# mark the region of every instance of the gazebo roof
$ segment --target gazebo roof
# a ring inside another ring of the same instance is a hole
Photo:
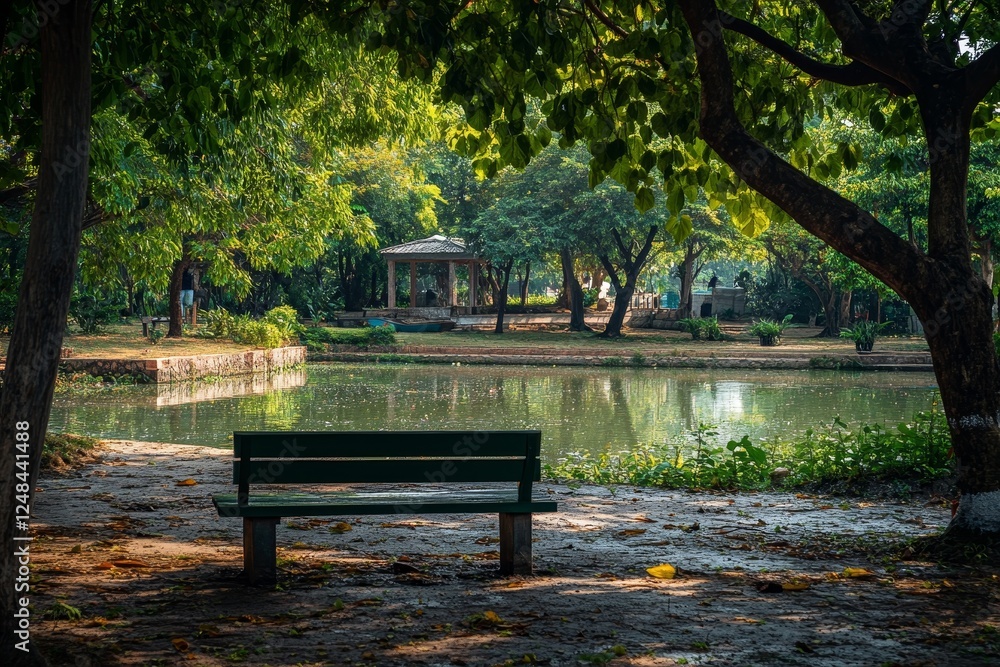
[[[435,235],[428,238],[413,241],[382,249],[378,251],[388,260],[413,260],[436,261],[463,260],[474,260],[479,258],[468,249],[465,242],[460,239],[450,238],[440,235]]]

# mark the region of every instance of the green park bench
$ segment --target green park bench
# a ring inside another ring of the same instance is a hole
[[[158,323],[170,323],[170,317],[156,316],[141,316],[140,319],[142,326],[143,337],[149,337],[150,326],[154,331]]]
[[[501,574],[531,574],[532,562],[531,513],[557,511],[556,502],[532,495],[532,482],[540,480],[540,431],[455,431],[371,432],[343,432],[234,432],[233,482],[238,485],[237,494],[213,495],[213,501],[221,517],[243,517],[245,574],[251,584],[276,580],[276,526],[282,517],[296,517],[417,514],[499,513]],[[332,485],[362,483],[397,484],[389,489],[328,490],[250,493],[250,485]],[[485,488],[450,490],[440,488],[446,483],[505,483]]]

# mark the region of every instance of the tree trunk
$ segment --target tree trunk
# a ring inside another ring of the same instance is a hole
[[[600,335],[601,337],[614,338],[622,336],[622,330],[631,300],[635,292],[638,275],[639,271],[627,274],[625,283],[620,286],[616,284],[616,293],[614,306],[605,329]]]
[[[530,262],[526,262],[523,276],[523,280],[520,284],[520,304],[523,308],[527,305],[528,289],[528,284],[530,273]]]
[[[694,265],[695,261],[690,252],[687,252],[681,268],[681,285],[679,311],[680,319],[692,317],[692,301],[694,274]]]
[[[496,267],[496,280],[494,281],[498,288],[497,297],[497,318],[495,328],[495,333],[502,334],[505,313],[507,305],[507,300],[510,277],[513,266],[513,261],[509,261],[500,267]]]
[[[561,248],[560,253],[564,282],[564,289],[571,313],[569,331],[589,331],[593,330],[585,323],[585,313],[583,291],[575,272],[573,258],[569,248]]]
[[[852,292],[848,290],[842,292],[839,307],[839,325],[843,325],[850,324],[851,320],[851,314]]]
[[[170,306],[169,313],[170,319],[167,337],[172,338],[181,338],[183,333],[183,320],[180,301],[183,277],[191,262],[185,251],[181,259],[175,261],[172,271],[168,292],[168,297]]]
[[[35,644],[18,633],[19,598],[34,599],[26,577],[20,577],[17,551],[28,548],[31,542],[18,540],[28,532],[14,522],[28,519],[17,506],[30,506],[37,478],[77,264],[88,179],[91,90],[91,0],[68,0],[40,27],[42,141],[38,172],[38,185],[14,329],[9,345],[0,408],[0,484],[4,491],[0,496],[0,567],[3,581],[0,602],[3,650],[8,665],[41,664]],[[16,436],[27,433],[27,446]],[[15,500],[15,491],[26,498]],[[27,459],[17,457],[27,452]]]

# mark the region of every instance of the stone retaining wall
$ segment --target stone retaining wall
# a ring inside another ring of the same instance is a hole
[[[68,372],[82,372],[97,376],[110,375],[114,376],[129,375],[143,376],[156,383],[180,382],[211,376],[233,376],[263,373],[271,373],[306,362],[306,348],[301,346],[246,351],[237,353],[200,355],[134,360],[81,358],[70,358],[62,360],[61,369]]]

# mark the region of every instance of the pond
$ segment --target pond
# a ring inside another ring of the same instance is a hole
[[[305,368],[266,378],[234,378],[178,385],[129,387],[83,395],[57,394],[52,410],[51,429],[100,437],[229,447],[233,430],[542,429],[544,458],[551,462],[570,452],[624,451],[639,444],[677,442],[700,422],[715,424],[722,442],[748,434],[755,441],[761,437],[788,436],[839,417],[850,424],[861,422],[895,424],[931,407],[938,397],[934,377],[928,373],[906,373],[806,371],[404,365],[312,364]]]

